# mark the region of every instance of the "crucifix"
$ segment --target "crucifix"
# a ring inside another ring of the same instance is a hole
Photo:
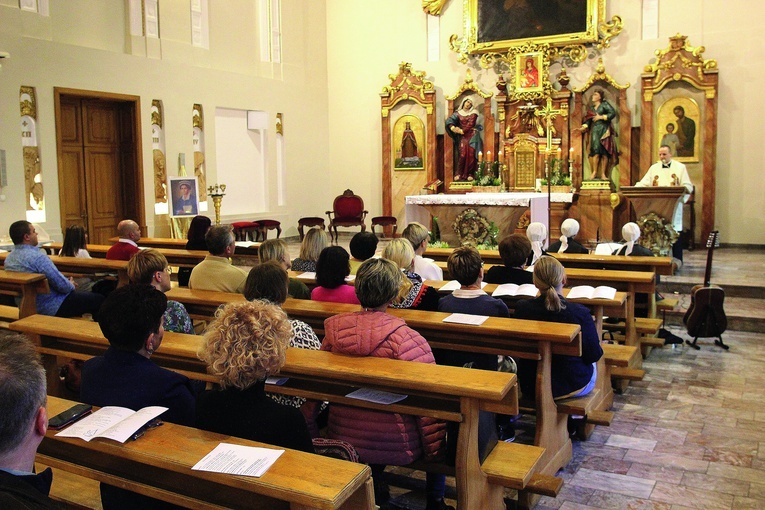
[[[548,195],[548,215],[547,219],[548,243],[549,243],[551,216],[551,176],[549,170],[549,156],[552,150],[552,119],[559,115],[565,118],[568,114],[567,108],[555,109],[553,107],[551,97],[548,95],[545,107],[534,111],[535,116],[543,118],[545,122],[546,134],[545,163],[545,176],[547,181]]]

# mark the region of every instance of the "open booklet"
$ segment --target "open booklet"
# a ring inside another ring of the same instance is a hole
[[[582,286],[571,287],[566,299],[610,299],[610,300],[614,299],[616,292],[616,288],[605,286],[591,287],[593,286],[582,285]]]
[[[534,284],[524,284],[520,285],[510,283],[498,285],[492,295],[493,297],[509,296],[513,296],[536,297],[538,293],[538,290]]]
[[[165,412],[169,408],[158,406],[152,406],[136,411],[127,408],[112,406],[106,406],[77,422],[60,432],[56,436],[80,438],[88,442],[95,438],[102,438],[111,439],[123,443],[132,436],[148,422]]]

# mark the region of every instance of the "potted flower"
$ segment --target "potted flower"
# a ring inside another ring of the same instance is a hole
[[[571,193],[572,181],[569,175],[565,174],[562,170],[562,162],[558,159],[552,159],[550,167],[551,168],[550,179],[550,191],[554,193]],[[541,182],[543,187],[543,191],[547,188],[547,179],[542,179]]]
[[[499,175],[499,162],[497,161],[487,163],[486,161],[479,161],[476,173],[473,183],[472,192],[495,193],[501,192],[502,188],[502,181]]]

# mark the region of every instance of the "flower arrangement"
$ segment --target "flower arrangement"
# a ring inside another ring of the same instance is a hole
[[[571,186],[572,182],[571,177],[564,172],[561,159],[555,158],[551,160],[550,167],[550,186]],[[547,178],[541,180],[542,185],[547,185]]]
[[[484,161],[481,157],[479,161],[473,184],[477,186],[501,186],[502,182],[500,175],[500,165],[499,161],[494,161],[490,162]]]

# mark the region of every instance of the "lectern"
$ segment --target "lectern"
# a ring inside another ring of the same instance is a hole
[[[672,229],[672,224],[675,208],[682,205],[681,201],[683,196],[687,191],[684,186],[664,186],[648,187],[625,186],[620,189],[620,194],[629,199],[631,210],[630,219],[637,222],[641,227],[641,244],[650,248],[658,255],[667,255],[671,249],[671,245],[676,241],[679,234]]]

